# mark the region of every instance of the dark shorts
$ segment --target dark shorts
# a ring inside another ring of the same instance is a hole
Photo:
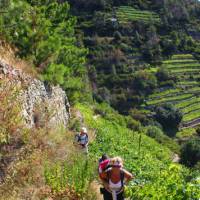
[[[104,188],[100,188],[100,191],[103,196],[104,200],[113,200],[112,196],[113,195]],[[123,191],[117,195],[117,200],[124,200],[124,192]]]

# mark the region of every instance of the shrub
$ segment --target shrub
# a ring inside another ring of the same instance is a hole
[[[200,138],[196,137],[198,138],[194,138],[190,140],[184,144],[181,150],[181,162],[187,166],[192,167],[194,167],[196,163],[200,161]]]
[[[168,136],[164,135],[163,131],[159,128],[155,126],[148,126],[146,132],[147,136],[148,136],[155,139],[158,143],[160,143],[164,145],[170,149],[174,152],[179,153],[180,151],[179,145],[174,141],[170,138]]]
[[[147,117],[146,116],[142,111],[135,109],[130,109],[129,111],[129,115],[135,120],[139,121],[143,123],[146,121],[147,121]]]
[[[138,93],[148,94],[152,92],[157,86],[157,81],[156,77],[152,74],[144,71],[140,71],[136,73],[134,79],[133,83],[133,87],[138,91]]]
[[[175,86],[175,82],[172,80],[166,80],[168,81],[163,81],[160,83],[160,87],[174,87]]]
[[[156,107],[155,111],[156,113],[155,117],[158,122],[163,126],[163,128],[167,130],[172,129],[177,129],[178,126],[181,121],[183,116],[181,112],[171,104],[166,104]]]
[[[164,68],[159,68],[156,74],[157,79],[160,81],[166,81],[170,79],[170,74],[168,70]]]
[[[159,199],[170,199],[168,200],[177,199],[175,200],[189,199],[198,200],[199,198],[200,192],[197,182],[195,185],[195,181],[191,180],[187,181],[185,180],[188,174],[188,170],[185,169],[179,165],[171,164],[168,168],[168,169],[161,170],[159,174],[159,178],[153,182],[149,182],[143,185],[136,185],[131,187],[128,191],[129,196],[131,196],[131,199],[136,199],[140,200],[145,199],[150,199],[154,200]]]
[[[119,31],[115,31],[117,32],[114,32],[113,36],[115,41],[120,41],[122,38],[122,36],[120,32]]]
[[[126,116],[127,128],[128,128],[135,131],[140,131],[141,129],[141,123],[140,122],[133,119],[129,116],[127,118]]]
[[[199,126],[196,130],[197,135],[200,137],[200,128]]]
[[[162,130],[155,126],[149,126],[147,129],[146,134],[151,137],[157,139],[158,139],[163,136],[163,134]]]

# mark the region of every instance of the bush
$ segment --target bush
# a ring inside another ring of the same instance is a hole
[[[192,167],[194,167],[196,163],[197,164],[200,160],[200,138],[194,138],[190,140],[184,144],[181,150],[181,162],[187,166]]]
[[[127,118],[126,116],[127,128],[128,128],[135,131],[140,131],[141,129],[141,123],[140,122],[133,119],[129,116]]]
[[[129,112],[129,114],[134,120],[139,121],[143,123],[147,121],[147,117],[142,111],[135,109],[130,109]]]
[[[174,152],[178,153],[180,152],[180,148],[178,144],[170,138],[168,136],[164,135],[163,131],[159,128],[155,126],[148,126],[146,131],[146,135],[150,137],[155,139],[158,143],[160,143],[164,145]]]
[[[168,81],[163,81],[160,83],[160,87],[174,87],[175,86],[175,82],[172,80],[166,80]]]
[[[188,170],[185,169],[179,165],[173,164],[171,164],[168,168],[161,171],[160,172],[159,178],[153,182],[149,182],[141,186],[142,185],[137,185],[133,186],[128,190],[129,194],[130,197],[131,195],[131,199],[136,199],[140,200],[145,199],[150,199],[154,200],[159,199],[179,200],[188,199],[198,200],[199,199],[200,191],[198,185],[195,181],[191,180],[187,181],[185,180],[188,174]]]
[[[170,79],[171,78],[170,75],[169,71],[165,68],[159,68],[156,74],[157,79],[160,81],[166,81]]]
[[[146,134],[151,137],[156,139],[156,140],[160,139],[163,135],[163,134],[162,130],[155,126],[149,126],[147,129]]]
[[[197,127],[196,132],[199,137],[200,137],[200,127]]]
[[[114,32],[113,36],[115,41],[120,41],[122,38],[122,36],[120,32],[119,31],[115,31],[117,32]]]
[[[146,95],[147,94],[151,93],[157,86],[157,81],[156,77],[152,74],[144,71],[140,71],[136,73],[134,78],[133,85],[133,86],[138,93],[141,93]]]
[[[179,124],[181,121],[183,116],[181,112],[171,104],[166,104],[156,107],[155,111],[156,113],[155,117],[158,122],[162,125],[164,129],[168,130],[177,129]]]

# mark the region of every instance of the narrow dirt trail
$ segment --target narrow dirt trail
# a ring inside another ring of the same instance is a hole
[[[103,200],[103,197],[100,193],[100,188],[102,187],[100,183],[96,180],[94,180],[91,184],[91,189],[96,195],[96,200]]]
[[[96,199],[93,200],[103,200],[103,196],[100,193],[100,188],[102,187],[99,180],[95,180],[91,182],[90,187],[91,191],[96,195]],[[81,125],[81,126],[85,126],[84,119],[81,113],[77,110],[73,110],[72,112],[73,112],[74,117],[80,121]],[[88,131],[89,143],[90,146],[90,143],[94,141],[96,138],[96,130],[93,130],[89,129]],[[97,119],[98,117],[99,116],[94,116],[94,119]]]

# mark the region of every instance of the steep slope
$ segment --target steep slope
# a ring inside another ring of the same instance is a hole
[[[99,102],[105,101],[113,107],[123,114],[128,114],[131,109],[139,107],[147,94],[152,92],[152,90],[157,88],[156,81],[156,77],[141,77],[136,73],[149,68],[149,63],[155,66],[159,65],[170,56],[177,53],[191,53],[199,55],[199,41],[192,37],[191,30],[196,30],[193,32],[198,32],[199,28],[199,21],[198,16],[200,4],[196,0],[187,1],[189,0],[173,1],[168,0],[162,1],[150,1],[146,0],[142,1],[109,1],[107,0],[94,2],[90,1],[70,1],[72,9],[72,13],[76,15],[79,23],[76,29],[78,37],[83,38],[85,46],[89,48],[88,63],[89,74],[93,89],[93,96]],[[138,76],[144,84],[138,84]]]
[[[161,67],[166,68],[169,72],[170,76],[172,76],[177,83],[173,86],[169,86],[160,88],[154,91],[154,94],[150,95],[146,101],[147,107],[152,108],[155,106],[158,106],[165,103],[173,103],[176,107],[180,109],[183,114],[183,118],[181,126],[183,128],[196,126],[200,123],[199,116],[200,118],[199,107],[199,99],[200,91],[199,82],[200,64],[192,55],[188,54],[178,54],[180,55],[175,55],[169,60],[164,61]],[[154,68],[155,71],[159,68]]]
[[[180,165],[171,164],[172,154],[167,148],[148,137],[144,133],[144,129],[140,132],[134,132],[126,128],[126,124],[123,117],[114,112],[107,107],[106,109],[100,106],[94,107],[94,110],[86,105],[80,104],[76,107],[81,110],[87,125],[94,130],[96,130],[96,139],[90,146],[90,150],[91,158],[96,158],[100,157],[102,153],[106,153],[111,156],[121,156],[124,160],[125,167],[135,175],[136,179],[131,183],[127,189],[127,196],[131,197],[131,199],[143,199],[147,198],[154,199],[182,199],[186,198],[198,199],[200,196],[198,185],[192,184],[196,182],[190,179],[189,183],[186,178],[189,171]],[[175,187],[170,187],[172,183]],[[100,111],[102,111],[103,116],[102,116]],[[187,192],[184,192],[186,188]]]

